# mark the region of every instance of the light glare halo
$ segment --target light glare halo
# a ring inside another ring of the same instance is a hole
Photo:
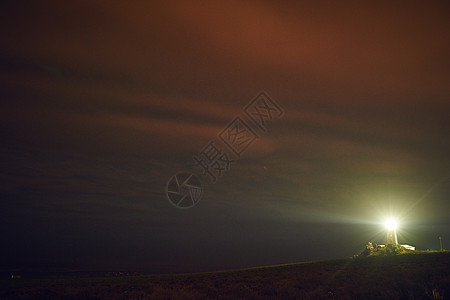
[[[385,224],[386,229],[391,230],[396,230],[398,225],[397,223],[398,222],[393,219],[390,219],[386,221]]]

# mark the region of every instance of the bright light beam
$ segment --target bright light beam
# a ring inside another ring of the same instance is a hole
[[[396,230],[398,225],[397,221],[393,219],[389,219],[387,220],[386,220],[384,224],[386,228],[387,229],[393,231],[391,230]]]

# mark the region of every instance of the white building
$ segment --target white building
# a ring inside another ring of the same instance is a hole
[[[397,236],[396,229],[388,229],[387,232],[387,240],[386,245],[390,245],[390,244],[394,245],[398,245],[398,240]]]
[[[415,250],[415,247],[410,245],[399,245],[409,250]]]

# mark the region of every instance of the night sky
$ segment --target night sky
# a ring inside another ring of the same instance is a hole
[[[153,1],[62,1],[2,1],[0,5],[0,198],[0,268],[124,269],[151,272],[176,272],[210,270],[348,257],[360,251],[368,241],[383,242],[382,221],[391,215],[400,221],[399,242],[423,249],[439,249],[439,235],[448,250],[450,246],[450,4],[446,1],[400,1],[393,3],[317,1],[308,4],[295,1]],[[168,201],[166,190],[169,179],[180,171],[193,173],[202,182],[202,199],[192,208],[178,209]],[[235,161],[213,183],[193,159],[211,141]],[[237,116],[259,137],[237,158],[218,137]],[[285,113],[268,120],[264,132],[246,115],[243,108],[263,90]]]

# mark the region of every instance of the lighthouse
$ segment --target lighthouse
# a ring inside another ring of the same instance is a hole
[[[385,222],[385,225],[387,234],[386,239],[387,237],[386,244],[387,245],[398,245],[397,233],[396,232],[397,227],[397,223],[395,220],[391,219]]]

